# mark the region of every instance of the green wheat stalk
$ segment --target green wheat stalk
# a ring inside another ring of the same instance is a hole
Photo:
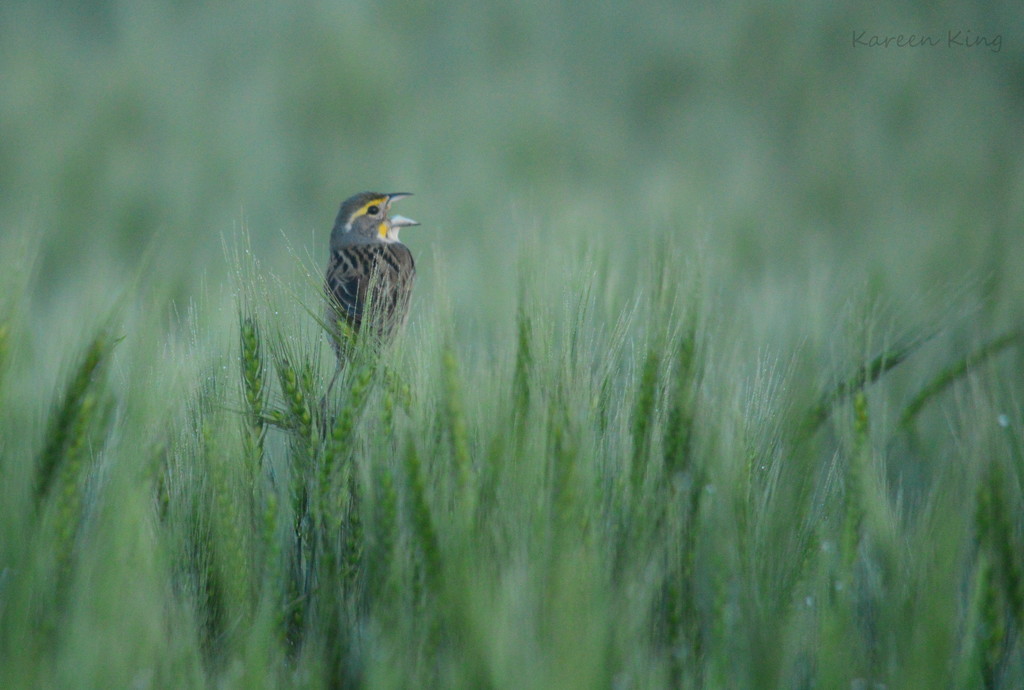
[[[466,421],[461,393],[457,358],[452,347],[448,346],[444,350],[442,358],[444,397],[444,417],[452,451],[459,491],[462,497],[467,497],[472,477],[472,468]]]
[[[978,515],[977,519],[980,542],[990,551],[993,561],[1002,581],[1006,599],[1015,622],[1018,626],[1024,623],[1024,578],[1019,560],[1011,511],[1007,505],[1004,488],[1007,482],[1000,464],[993,461],[981,486],[978,501]]]
[[[390,386],[385,386],[382,392],[381,397],[380,427],[387,438],[392,438],[394,434],[395,397]]]
[[[651,347],[647,352],[642,369],[633,410],[632,426],[633,455],[630,473],[630,482],[635,501],[639,498],[650,456],[651,432],[653,425],[657,399],[660,364],[660,358],[655,348]]]
[[[76,534],[79,529],[83,512],[85,485],[88,468],[87,460],[98,451],[93,445],[103,440],[103,433],[100,429],[109,422],[110,405],[104,400],[100,389],[102,370],[118,340],[111,340],[105,332],[100,332],[89,345],[65,389],[62,402],[56,405],[48,430],[50,442],[44,447],[36,467],[35,488],[36,509],[41,510],[47,503],[53,510],[58,572],[64,583],[70,572]]]
[[[981,346],[938,374],[916,394],[900,416],[900,427],[908,427],[924,407],[932,400],[987,359],[996,355],[1005,349],[1024,341],[1024,330],[1014,330],[996,338]]]
[[[869,415],[867,401],[863,391],[858,391],[854,396],[854,435],[853,446],[847,466],[844,491],[844,516],[841,546],[843,558],[844,577],[848,579],[852,571],[861,537],[865,514],[864,482],[868,471],[869,445]]]
[[[692,331],[681,338],[676,348],[676,356],[672,400],[664,429],[663,450],[665,470],[669,476],[687,471],[692,465],[692,438],[695,414],[695,394],[698,383],[698,373],[695,366],[695,339]]]
[[[1005,653],[1006,639],[1006,624],[1003,603],[997,587],[994,569],[986,555],[981,554],[976,569],[980,629],[979,634],[981,647],[978,656],[983,685],[987,689],[999,688],[998,673]]]
[[[275,586],[281,575],[282,542],[278,535],[279,503],[278,495],[274,486],[270,484],[265,492],[264,504],[262,514],[261,534],[264,558],[264,585],[269,586]]]
[[[362,490],[359,481],[357,472],[353,466],[348,473],[347,488],[348,492],[347,511],[348,518],[344,530],[345,537],[342,568],[342,575],[345,592],[351,591],[363,567],[364,561],[364,548],[365,538],[362,517]]]
[[[70,564],[73,542],[82,515],[85,467],[84,459],[89,438],[89,432],[96,410],[96,397],[91,393],[87,393],[82,400],[80,409],[70,434],[70,438],[53,492],[57,507],[57,550],[61,573],[66,573]]]
[[[412,530],[424,563],[424,578],[429,591],[436,591],[441,581],[441,562],[439,542],[436,529],[427,498],[427,492],[423,470],[414,441],[409,439],[404,456],[409,495],[411,503]]]
[[[365,406],[372,388],[376,367],[366,363],[355,377],[347,395],[344,405],[337,415],[331,429],[327,452],[320,467],[319,476],[319,495],[320,505],[326,506],[339,460],[351,457],[355,426]]]
[[[908,344],[895,347],[880,354],[870,361],[863,364],[848,378],[826,393],[819,400],[807,413],[801,427],[802,432],[799,438],[807,438],[814,434],[826,420],[836,405],[863,389],[903,362],[930,338],[922,338]]]
[[[703,481],[693,459],[692,439],[695,413],[695,398],[699,374],[695,360],[695,335],[692,329],[679,339],[676,349],[671,401],[663,437],[664,468],[672,499],[665,507],[665,511],[680,510],[682,519],[667,519],[668,524],[679,524],[681,531],[671,536],[679,546],[668,551],[669,563],[666,576],[666,620],[671,656],[670,673],[674,685],[679,686],[688,668],[698,686],[703,682],[704,638],[700,625],[696,581],[697,539]]]
[[[244,440],[248,457],[253,459],[255,468],[262,466],[264,455],[264,444],[267,428],[264,414],[266,409],[269,390],[265,378],[265,368],[259,327],[254,317],[248,316],[242,318],[240,329],[240,360],[244,399],[246,407]]]
[[[375,572],[372,582],[377,594],[381,594],[386,590],[391,579],[390,571],[398,532],[398,493],[395,485],[393,473],[389,467],[384,467],[380,476],[377,528],[376,553],[373,564]]]
[[[309,493],[314,450],[313,443],[313,422],[309,404],[300,384],[298,375],[288,359],[281,358],[276,363],[279,381],[286,408],[287,423],[292,433],[292,486],[291,493],[293,526],[295,541],[293,568],[293,585],[296,596],[292,598],[296,603],[292,612],[291,624],[294,634],[300,634],[306,618],[304,610],[306,605],[304,598],[308,594],[315,544],[308,518],[310,514]]]
[[[1020,623],[1020,574],[1011,540],[1013,536],[1003,497],[1003,473],[998,463],[992,461],[979,484],[976,497],[975,528],[979,548],[975,567],[976,579],[980,648],[978,652],[978,661],[985,688],[998,688],[998,673],[1008,652],[1006,611],[1008,607],[1018,627]]]
[[[513,387],[515,398],[515,409],[518,416],[523,417],[528,410],[530,401],[530,373],[533,367],[532,338],[532,322],[521,303],[517,316],[517,336]]]
[[[73,463],[66,473],[70,476],[78,476],[80,466],[78,462],[87,440],[89,424],[96,410],[96,387],[99,371],[110,355],[118,340],[111,340],[105,332],[101,332],[93,339],[66,386],[60,402],[51,416],[46,435],[48,441],[41,452],[36,464],[34,491],[37,509],[42,504],[53,488],[56,479],[66,463]]]
[[[302,446],[308,448],[312,444],[313,434],[313,422],[311,410],[296,371],[288,359],[282,359],[277,362],[278,375],[288,414],[292,426]]]
[[[218,563],[217,573],[226,595],[226,603],[230,608],[229,617],[247,619],[251,613],[251,580],[247,556],[249,543],[246,526],[253,523],[242,514],[249,506],[240,504],[241,495],[233,489],[229,465],[233,459],[222,445],[223,441],[221,434],[209,425],[203,430],[211,482],[214,523],[217,533],[216,546],[214,553]]]
[[[581,536],[576,528],[581,522],[577,513],[579,501],[579,481],[577,463],[577,451],[566,405],[560,400],[563,396],[552,396],[549,423],[551,470],[551,498],[557,539],[578,540]]]

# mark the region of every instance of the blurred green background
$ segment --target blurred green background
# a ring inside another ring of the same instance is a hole
[[[254,253],[268,269],[284,270],[300,261],[316,272],[325,264],[327,237],[340,200],[361,189],[416,192],[400,211],[424,223],[403,236],[420,259],[420,300],[429,303],[434,282],[443,280],[461,329],[499,334],[515,301],[516,257],[525,238],[577,257],[592,247],[611,248],[627,285],[635,248],[671,240],[698,253],[728,316],[787,343],[828,338],[835,310],[851,297],[871,294],[917,318],[956,299],[1004,323],[1021,317],[1024,192],[1024,14],[1019,3],[720,3],[713,8],[676,2],[384,2],[208,2],[96,1],[78,4],[7,0],[0,12],[0,233],[37,236],[42,252],[30,286],[36,314],[50,325],[128,288],[135,276],[160,287],[150,306],[171,313],[194,300],[220,302],[228,270],[225,252],[247,228]],[[854,48],[852,32],[926,34],[942,39],[940,47]],[[951,29],[1002,40],[1001,49],[948,47],[943,41]],[[8,246],[2,263],[18,267],[24,257]]]

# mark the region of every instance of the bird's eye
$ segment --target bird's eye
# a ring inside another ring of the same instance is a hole
[[[372,205],[367,209],[367,213],[372,216],[378,214],[380,210],[379,206],[375,205]]]

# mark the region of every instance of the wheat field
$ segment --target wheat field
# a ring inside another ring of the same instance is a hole
[[[97,0],[77,8],[15,0],[0,8],[0,684],[3,688],[1014,688],[1024,686],[1024,225],[1024,14],[1017,4],[829,7],[806,2],[701,9],[663,0],[639,4],[342,2],[266,3]],[[327,395],[336,360],[321,323],[328,234],[340,200],[363,189],[415,192],[400,210],[423,224],[402,231],[419,269],[408,327],[388,351],[356,351]],[[912,45],[857,43],[856,34],[942,37]],[[944,39],[959,30],[979,40],[969,46]]]

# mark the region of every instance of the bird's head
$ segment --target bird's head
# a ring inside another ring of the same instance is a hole
[[[400,228],[419,225],[417,221],[398,215],[392,215],[390,206],[393,202],[412,195],[408,193],[390,193],[365,192],[352,196],[341,204],[332,234],[332,245],[337,241],[359,238],[375,238],[388,242],[398,241]]]

